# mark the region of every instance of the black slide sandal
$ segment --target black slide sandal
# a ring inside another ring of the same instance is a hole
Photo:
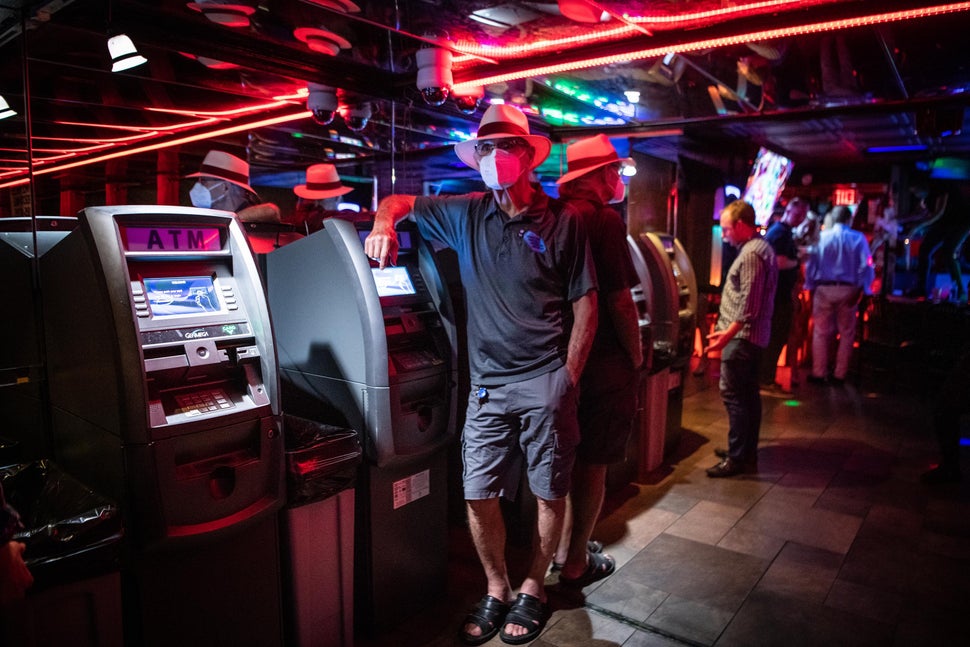
[[[480,601],[475,608],[467,615],[459,632],[461,641],[467,645],[481,645],[495,636],[503,625],[510,608],[508,604],[486,594]],[[481,629],[482,633],[476,637],[465,632],[464,627],[469,624],[474,624]]]
[[[520,592],[505,619],[503,625],[514,624],[530,628],[525,634],[515,636],[507,634],[503,626],[500,637],[504,643],[516,645],[528,643],[537,638],[544,628],[547,620],[547,605],[534,596]]]

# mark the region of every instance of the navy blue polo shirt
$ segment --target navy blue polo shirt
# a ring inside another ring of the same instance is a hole
[[[421,235],[450,247],[456,252],[465,296],[468,324],[467,331],[470,372],[473,385],[498,385],[526,380],[561,367],[565,362],[572,316],[572,302],[598,286],[583,221],[573,209],[549,198],[539,189],[532,204],[525,213],[510,219],[498,207],[491,193],[416,198],[413,212]]]

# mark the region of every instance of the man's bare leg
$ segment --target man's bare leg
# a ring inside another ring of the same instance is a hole
[[[498,497],[490,499],[466,501],[471,536],[487,579],[487,594],[505,603],[511,599],[511,588],[508,576],[505,553],[506,531]],[[466,624],[463,631],[471,636],[481,635],[481,629],[475,624]]]

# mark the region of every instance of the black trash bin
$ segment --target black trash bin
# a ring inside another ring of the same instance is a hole
[[[7,502],[19,512],[24,529],[13,536],[14,540],[26,543],[25,560],[35,581],[24,600],[4,610],[0,643],[14,645],[121,645],[123,641],[120,572],[120,544],[123,532],[119,511],[115,503],[94,492],[48,459],[0,467],[0,476]]]
[[[358,432],[290,415],[284,415],[284,426],[287,488],[287,505],[282,517],[283,559],[287,644],[296,647],[349,647],[353,646],[354,514],[354,487],[362,453]]]

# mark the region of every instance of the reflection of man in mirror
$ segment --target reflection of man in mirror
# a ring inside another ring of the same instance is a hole
[[[319,230],[323,219],[339,215],[339,198],[353,190],[343,185],[334,165],[322,163],[309,166],[306,172],[306,183],[296,186],[293,190],[297,197],[295,224],[299,228],[305,228],[308,233]]]
[[[185,176],[199,178],[190,191],[190,199],[193,206],[203,208],[209,208],[235,212],[243,222],[279,222],[280,218],[279,208],[271,203],[261,203],[256,191],[249,185],[249,166],[247,162],[231,154],[216,150],[207,153],[198,172]]]

